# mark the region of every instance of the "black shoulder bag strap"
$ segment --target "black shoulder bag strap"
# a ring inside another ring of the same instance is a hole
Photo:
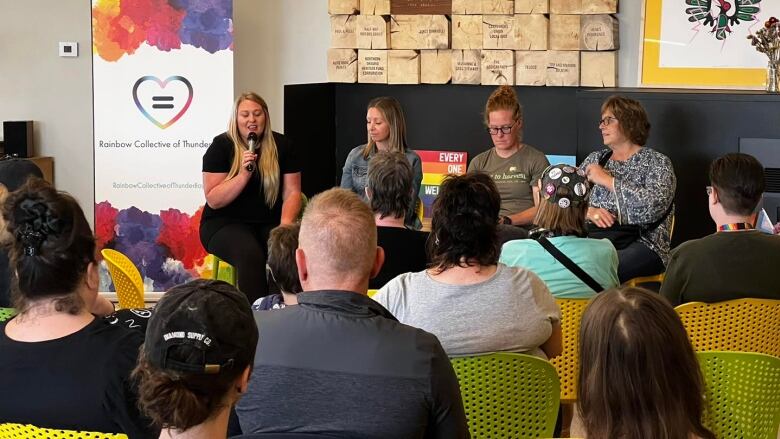
[[[592,289],[598,293],[604,290],[604,288],[569,258],[558,249],[547,238],[542,236],[537,239],[537,240],[543,247],[547,251],[570,271]]]

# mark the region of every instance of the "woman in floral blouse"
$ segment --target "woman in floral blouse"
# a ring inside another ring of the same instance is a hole
[[[581,163],[594,187],[591,194],[587,218],[596,228],[606,229],[616,225],[639,225],[639,238],[618,251],[619,264],[618,275],[622,283],[636,277],[653,275],[664,271],[668,259],[676,179],[671,161],[667,156],[655,150],[644,146],[648,138],[650,126],[646,112],[638,101],[619,96],[611,96],[602,105],[599,125],[606,148],[592,153]]]

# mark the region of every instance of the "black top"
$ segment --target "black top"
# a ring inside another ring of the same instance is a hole
[[[156,437],[159,432],[149,428],[150,421],[140,416],[136,407],[135,385],[130,383],[129,374],[136,364],[139,348],[143,341],[143,334],[118,325],[112,325],[102,318],[96,319],[78,332],[57,339],[39,342],[20,342],[8,338],[5,333],[7,322],[0,324],[0,388],[6,397],[0,398],[0,422],[32,424],[38,427],[126,434],[132,438]]]
[[[450,362],[436,337],[420,329],[399,323],[385,308],[365,295],[344,291],[315,291],[298,293],[298,306],[289,306],[279,310],[254,312],[260,335],[249,387],[235,408],[245,434],[286,432],[328,434],[344,438],[437,438],[458,439],[470,437],[457,379]]]
[[[266,204],[263,191],[263,184],[258,171],[254,172],[241,193],[228,205],[219,209],[213,209],[206,203],[200,223],[200,234],[202,242],[206,244],[212,235],[224,225],[232,223],[276,224],[280,222],[281,215],[284,174],[290,174],[300,172],[300,165],[297,154],[289,141],[281,134],[273,132],[277,148],[280,171],[280,183],[276,204],[271,208]],[[233,143],[225,132],[215,137],[203,157],[202,171],[212,173],[229,173],[233,160]]]
[[[418,272],[424,270],[427,264],[426,243],[430,233],[403,228],[379,226],[377,230],[378,245],[384,249],[385,255],[385,261],[378,275],[369,281],[369,289],[379,289],[399,274],[410,272]]]

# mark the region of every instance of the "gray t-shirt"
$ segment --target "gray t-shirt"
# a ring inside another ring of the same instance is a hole
[[[524,145],[521,149],[508,158],[503,158],[498,155],[493,147],[478,155],[471,161],[468,167],[468,172],[482,172],[492,177],[497,186],[501,199],[500,216],[511,215],[528,209],[534,206],[532,191],[532,187],[541,176],[543,172],[549,165],[547,157],[537,149],[529,145]]]
[[[387,309],[402,323],[425,330],[437,336],[448,356],[470,355],[494,352],[516,352],[547,358],[539,347],[551,337],[553,322],[560,321],[560,311],[544,282],[535,274],[519,267],[509,267],[499,263],[496,271],[490,279],[472,285],[458,285],[446,284],[433,279],[426,271],[400,274],[381,289],[373,298]]]

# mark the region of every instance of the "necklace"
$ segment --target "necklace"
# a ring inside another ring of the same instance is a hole
[[[726,224],[718,226],[718,231],[732,231],[747,230],[751,230],[755,228],[751,223],[742,223],[734,223]]]

